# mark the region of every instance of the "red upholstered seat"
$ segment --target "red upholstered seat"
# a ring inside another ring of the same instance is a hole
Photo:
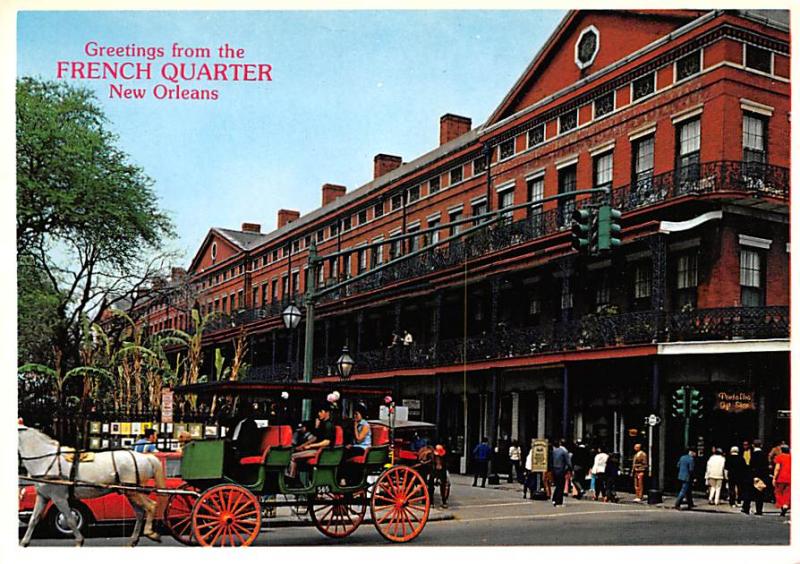
[[[342,427],[337,425],[335,428],[335,437],[334,446],[343,446],[344,440],[344,435]]]
[[[243,465],[254,464],[263,464],[272,446],[291,446],[292,438],[292,431],[291,426],[285,425],[280,426],[275,426],[267,427],[263,432],[260,447],[261,455],[244,457],[239,460],[239,464]]]
[[[390,436],[389,428],[385,426],[381,425],[372,425],[372,442],[373,446],[382,446],[388,444]]]
[[[348,459],[347,458],[347,462],[352,463],[356,463],[360,464],[365,462],[366,456],[366,450],[365,453],[357,456],[352,457]]]

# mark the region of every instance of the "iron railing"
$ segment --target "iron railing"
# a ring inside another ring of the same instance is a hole
[[[473,259],[568,229],[570,205],[543,211],[539,208],[532,209],[528,217],[515,221],[498,222],[477,233],[470,235],[443,248],[435,248],[384,269],[375,272],[319,299],[321,304],[374,290],[393,283],[418,277],[462,264],[466,260]],[[748,193],[755,197],[772,197],[788,201],[790,176],[788,168],[759,163],[735,161],[715,161],[690,166],[647,178],[640,178],[635,183],[613,189],[611,195],[612,206],[626,212],[683,196],[725,192]],[[291,302],[287,299],[273,302],[264,307],[240,311],[227,320],[222,319],[206,329],[212,331],[277,315]],[[596,196],[575,202],[576,207],[600,202]],[[302,296],[296,295],[295,304],[302,305]]]
[[[631,312],[614,315],[588,315],[573,321],[550,323],[529,327],[510,327],[502,324],[494,331],[468,337],[444,340],[437,343],[415,343],[409,347],[400,346],[387,349],[362,351],[355,355],[357,373],[366,373],[430,367],[530,356],[545,353],[587,350],[618,346],[666,342],[786,338],[789,334],[789,309],[785,306],[737,307],[704,309],[670,313],[653,311]],[[335,358],[317,360],[314,375],[335,375]]]

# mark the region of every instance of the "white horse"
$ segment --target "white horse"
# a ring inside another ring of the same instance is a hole
[[[156,456],[125,450],[95,452],[94,461],[78,463],[76,475],[72,477],[72,464],[65,455],[76,452],[72,447],[61,447],[57,441],[35,429],[20,424],[18,438],[18,451],[20,458],[30,477],[65,481],[74,480],[78,482],[100,485],[143,485],[152,478],[157,488],[165,488],[166,483],[161,463]],[[77,546],[81,546],[84,541],[71,512],[69,504],[70,486],[56,484],[36,483],[36,502],[21,545],[28,546],[35,527],[42,516],[48,499],[52,500],[73,532]],[[129,546],[134,546],[138,543],[142,528],[142,523],[145,516],[144,535],[157,543],[161,538],[152,528],[153,520],[160,508],[159,503],[151,499],[145,493],[125,491],[136,515],[136,522]],[[73,497],[77,499],[93,498],[107,494],[112,490],[90,487],[73,487]]]

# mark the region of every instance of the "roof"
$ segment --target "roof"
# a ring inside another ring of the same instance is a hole
[[[780,29],[788,32],[790,25],[790,14],[789,10],[784,10],[769,9],[765,10],[737,10],[738,15],[766,25]]]
[[[267,235],[260,233],[241,231],[230,229],[215,227],[210,230],[215,231],[232,243],[244,250],[249,250],[261,243],[266,239]]]
[[[220,395],[266,395],[279,394],[284,391],[293,392],[301,397],[310,397],[328,393],[335,389],[343,396],[384,396],[391,393],[391,389],[336,383],[319,383],[289,382],[281,383],[273,382],[219,381],[215,382],[192,384],[179,386],[174,389],[175,394]]]

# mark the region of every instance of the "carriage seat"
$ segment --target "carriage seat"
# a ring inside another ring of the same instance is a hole
[[[381,447],[389,444],[390,431],[388,427],[381,425],[373,425],[371,429],[372,437],[372,446],[367,448],[363,454],[349,458],[347,462],[363,464],[365,462],[370,451],[376,447]]]
[[[269,453],[271,447],[290,447],[292,442],[292,428],[288,425],[283,425],[279,426],[271,426],[266,428],[262,434],[259,455],[244,457],[239,460],[240,465],[260,464],[264,464]]]
[[[335,428],[335,437],[333,447],[342,447],[344,442],[344,435],[342,427],[337,425]],[[325,449],[331,447],[323,447],[317,450],[316,454],[312,457],[307,459],[303,459],[302,461],[310,465],[314,465],[318,463],[320,455]]]

